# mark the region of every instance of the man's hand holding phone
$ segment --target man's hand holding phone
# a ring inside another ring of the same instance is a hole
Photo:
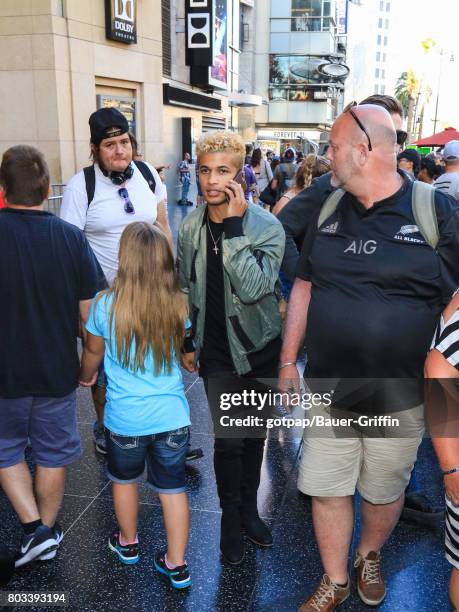
[[[245,199],[244,191],[240,181],[242,181],[242,171],[240,171],[233,180],[230,181],[224,191],[225,191],[228,204],[227,216],[230,217],[235,216],[242,217],[247,209],[247,203]]]

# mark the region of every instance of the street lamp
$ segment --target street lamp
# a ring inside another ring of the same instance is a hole
[[[443,56],[450,53],[450,62],[454,62],[454,55],[453,53],[441,48],[439,52],[440,56],[440,61],[438,81],[437,88],[436,102],[435,109],[434,128],[433,133],[436,134],[436,128],[438,121],[438,115],[439,99],[441,83],[442,73]]]

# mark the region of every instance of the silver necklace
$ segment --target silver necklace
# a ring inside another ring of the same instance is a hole
[[[207,218],[207,224],[211,238],[214,244],[214,248],[212,249],[215,253],[217,256],[219,252],[219,250],[217,246],[218,243],[221,238],[221,234],[216,241],[215,239],[214,239],[212,231],[210,227],[209,221]]]

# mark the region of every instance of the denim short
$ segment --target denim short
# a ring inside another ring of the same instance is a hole
[[[80,438],[77,426],[76,409],[76,392],[72,391],[69,395],[57,398],[51,397],[35,397],[31,396],[11,399],[5,398],[0,398],[0,468],[7,468],[18,464],[24,461],[24,453],[29,437],[31,444],[33,457],[37,465],[48,468],[63,467],[78,459],[81,455]]]
[[[185,459],[190,435],[189,426],[171,431],[141,436],[128,436],[116,434],[106,428],[107,452],[107,466],[108,476],[113,482],[121,484],[129,484],[141,481],[146,463],[147,471],[147,485],[158,493],[180,493],[186,491]]]

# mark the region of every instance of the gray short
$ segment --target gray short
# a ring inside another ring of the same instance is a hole
[[[81,453],[79,432],[77,427],[76,410],[76,392],[74,391],[68,395],[58,398],[44,397],[0,398],[0,468],[7,468],[21,463],[24,459],[24,452],[29,438],[31,444],[33,457],[37,465],[51,468],[64,466],[71,463],[80,457]]]

